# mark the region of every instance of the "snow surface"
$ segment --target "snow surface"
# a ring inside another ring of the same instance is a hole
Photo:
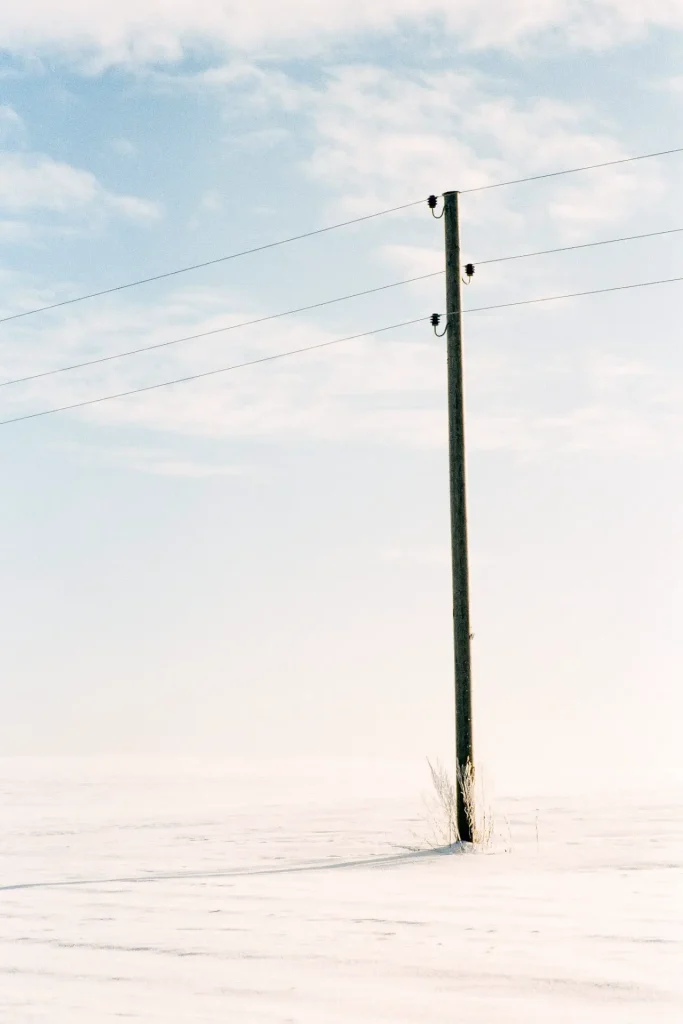
[[[683,1020],[683,835],[679,801],[660,797],[500,801],[496,840],[492,850],[451,855],[410,851],[427,832],[418,791],[428,783],[423,769],[335,764],[262,765],[176,762],[37,761],[0,760],[0,1022],[4,1023],[97,1024],[111,1021],[198,1022],[302,1022],[521,1024],[681,1024]]]

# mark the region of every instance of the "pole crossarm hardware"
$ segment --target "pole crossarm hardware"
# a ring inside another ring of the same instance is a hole
[[[441,314],[433,313],[430,318],[430,322],[434,330],[435,337],[442,337],[446,334],[447,330],[447,324],[441,332],[437,330],[441,320]]]

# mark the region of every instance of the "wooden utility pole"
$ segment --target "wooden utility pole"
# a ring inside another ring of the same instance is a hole
[[[455,673],[457,824],[461,841],[473,842],[473,773],[474,767],[472,721],[469,595],[463,384],[461,280],[458,193],[452,191],[444,194],[444,210],[443,215],[445,230],[448,389],[449,450],[454,647]]]

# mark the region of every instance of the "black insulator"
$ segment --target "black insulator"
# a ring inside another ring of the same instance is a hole
[[[436,195],[430,195],[427,201],[430,209],[435,209],[438,201]]]
[[[475,267],[473,263],[468,263],[465,267],[465,271],[466,275],[470,278],[474,275],[475,271]]]
[[[437,327],[440,323],[441,315],[437,313],[433,313],[430,318],[430,322],[433,327]]]

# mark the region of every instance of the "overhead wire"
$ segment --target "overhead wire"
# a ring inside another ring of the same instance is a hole
[[[516,179],[508,180],[486,185],[460,190],[460,194],[467,194],[535,181],[592,170],[610,167],[663,156],[683,153],[683,147],[672,148],[672,149],[616,159],[572,168],[538,174]]]
[[[410,202],[298,234],[202,262],[186,266],[67,299],[0,317],[0,324],[111,294],[176,276],[268,250],[404,210],[420,205],[426,200],[422,198]],[[671,149],[529,176],[461,190],[460,194],[467,194],[597,169],[615,166],[679,153],[683,153],[683,146]]]
[[[49,409],[0,420],[0,427],[57,413],[70,411],[105,402],[218,375],[235,370],[326,348],[346,342],[429,321],[431,317],[425,316],[349,336],[256,358],[232,365],[185,376],[168,381],[161,382]],[[518,306],[522,306],[617,292],[668,284],[683,282],[683,276],[661,279],[556,295],[548,296],[478,307],[470,307],[462,312],[466,314],[486,312]]]
[[[660,279],[575,292],[515,301],[465,309],[463,313],[472,313],[485,312],[508,308],[582,297],[650,287],[660,285],[682,282],[683,276],[664,279]]]
[[[39,313],[44,312],[151,283],[265,251],[322,234],[404,210],[423,203],[425,199],[420,199],[411,202],[298,234],[202,262],[143,278],[28,310],[22,311],[0,318],[0,324]]]
[[[39,379],[153,351],[251,326],[320,308],[440,276],[444,274],[443,269],[429,273],[311,304],[216,328],[206,331],[103,356],[0,382],[0,388],[29,382]],[[476,261],[479,266],[570,251],[668,235],[683,232],[683,227],[664,230],[543,250]]]
[[[625,242],[664,236],[683,232],[683,227],[662,230],[620,237],[541,250],[475,261],[476,266],[479,266],[540,256],[590,248]]]
[[[349,300],[377,293],[442,275],[444,270],[434,272],[345,295],[241,322],[222,326],[203,332],[100,357],[5,381],[0,382],[0,388],[31,381],[50,376],[160,349],[271,321],[293,315],[318,309]]]
[[[243,368],[269,362],[326,348],[343,343],[368,337],[389,331],[427,321],[430,318],[425,316],[345,337],[256,358],[229,366],[202,372],[150,385],[140,387],[117,393],[86,400],[64,406],[23,415],[0,421],[0,426],[4,426],[22,421],[73,410],[125,397],[217,375]]]

